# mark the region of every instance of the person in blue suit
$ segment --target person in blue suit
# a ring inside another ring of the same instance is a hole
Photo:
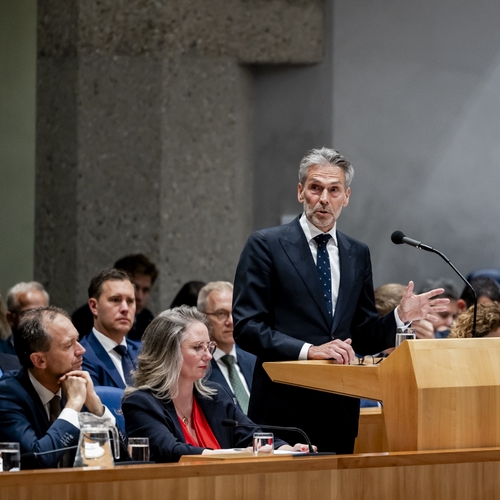
[[[251,446],[253,433],[258,430],[243,412],[228,391],[218,384],[205,380],[215,346],[214,342],[210,340],[206,316],[193,307],[181,306],[166,311],[157,316],[147,328],[143,336],[143,344],[137,370],[134,374],[135,386],[126,389],[122,406],[128,437],[149,437],[151,459],[156,462],[177,462],[182,455],[211,454],[217,449],[244,448]],[[307,445],[298,443],[293,448],[277,437],[274,446],[280,449],[307,451]],[[239,424],[235,427],[226,427],[222,424],[225,419],[231,419]]]
[[[235,345],[233,334],[232,301],[233,286],[230,282],[219,281],[206,284],[199,292],[197,308],[207,316],[211,325],[210,338],[216,342],[217,346],[211,361],[211,372],[208,379],[218,383],[234,394],[244,413],[248,413],[248,405],[253,374],[256,358],[253,354],[248,353]]]
[[[133,285],[128,274],[124,271],[112,268],[103,270],[92,278],[88,289],[89,299],[89,306],[94,317],[94,327],[91,333],[80,341],[86,352],[83,359],[83,368],[88,371],[95,385],[117,387],[123,389],[132,383],[131,372],[136,368],[138,355],[140,350],[140,343],[126,338],[127,332],[131,329],[135,314],[135,297]]]
[[[404,296],[396,311],[380,319],[375,308],[370,254],[367,246],[337,230],[336,223],[343,208],[348,205],[353,171],[352,164],[335,150],[324,148],[309,151],[301,162],[299,170],[298,199],[303,206],[303,214],[288,224],[255,232],[249,238],[241,254],[235,277],[233,310],[235,339],[238,345],[258,357],[254,372],[248,416],[257,423],[262,424],[300,427],[307,432],[320,451],[352,454],[358,426],[359,399],[273,383],[261,365],[266,361],[333,359],[340,363],[350,363],[356,354],[374,354],[394,345],[396,328],[419,318],[437,320],[435,313],[444,310],[448,299],[432,299],[440,290],[434,290],[418,296],[413,294],[413,282],[409,283]]]
[[[72,324],[68,314],[64,310],[51,306],[35,309],[25,313],[16,331],[16,348],[22,367],[19,371],[7,373],[0,381],[0,441],[20,443],[22,457],[21,468],[26,469],[55,467],[65,462],[64,455],[71,455],[66,465],[72,465],[71,453],[67,448],[77,445],[79,437],[79,427],[78,414],[83,408],[99,417],[109,418],[114,422],[114,418],[98,397],[88,373],[82,371],[82,356],[86,350],[78,343],[78,333]]]

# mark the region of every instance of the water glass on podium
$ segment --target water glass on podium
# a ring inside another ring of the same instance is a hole
[[[403,342],[406,340],[415,340],[416,338],[416,330],[412,328],[397,328],[395,347],[398,348],[401,344]]]
[[[20,444],[15,442],[10,443],[2,442],[0,445],[0,471],[20,471]]]
[[[132,461],[143,462],[149,462],[150,456],[149,443],[149,439],[146,437],[132,437],[128,439],[128,451]]]

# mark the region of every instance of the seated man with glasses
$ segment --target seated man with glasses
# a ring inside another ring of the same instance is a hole
[[[182,455],[211,454],[218,449],[246,448],[252,445],[253,432],[260,430],[246,416],[227,390],[218,384],[205,380],[216,345],[210,341],[206,316],[193,307],[181,306],[164,312],[153,320],[144,333],[142,350],[138,360],[138,368],[133,374],[135,385],[126,389],[122,407],[125,419],[127,435],[131,437],[147,437],[150,443],[151,459],[156,462],[177,462]],[[287,450],[308,451],[307,445],[297,443],[293,448],[276,437],[275,447]],[[238,426],[226,428],[222,423],[227,419],[238,421]]]
[[[247,415],[252,380],[256,357],[236,346],[233,336],[233,326],[232,309],[233,287],[229,282],[218,281],[208,283],[199,291],[197,308],[207,316],[212,327],[210,336],[217,344],[217,348],[214,353],[211,361],[212,369],[209,379],[220,384],[230,390],[235,396],[243,411]]]

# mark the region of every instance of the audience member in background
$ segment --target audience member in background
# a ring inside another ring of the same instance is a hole
[[[178,307],[182,305],[193,306],[197,306],[197,300],[199,292],[205,285],[205,282],[199,281],[189,281],[183,285],[171,303],[170,308]]]
[[[22,469],[57,467],[59,465],[72,466],[74,453],[70,451],[54,451],[76,445],[79,437],[79,427],[78,414],[85,404],[86,411],[115,421],[113,415],[104,407],[96,393],[88,373],[82,371],[82,356],[86,351],[78,342],[78,333],[72,324],[66,312],[52,306],[30,310],[23,317],[16,331],[16,349],[23,368],[14,374],[5,376],[0,382],[0,442],[20,442],[21,453],[29,454],[22,459]],[[30,455],[33,452],[41,455]]]
[[[152,460],[156,462],[177,462],[182,455],[213,454],[216,449],[244,448],[250,446],[255,429],[253,424],[234,401],[229,392],[220,385],[205,380],[215,346],[210,340],[206,316],[193,307],[183,306],[163,312],[156,317],[145,332],[138,368],[134,375],[135,387],[127,389],[122,405],[128,437],[148,437]],[[275,448],[293,450],[285,442],[275,437]],[[223,427],[222,422],[226,419],[236,420],[241,425],[234,427]],[[307,452],[307,445],[297,444],[293,449]]]
[[[128,274],[124,271],[112,268],[104,270],[92,278],[88,291],[90,308],[94,317],[94,326],[92,332],[81,340],[81,344],[86,350],[83,360],[83,368],[89,372],[95,385],[116,387],[124,389],[128,385],[132,384],[131,372],[136,368],[137,358],[140,348],[140,343],[126,338],[126,334],[130,331],[135,316],[135,299],[134,288]]]
[[[230,282],[219,281],[207,283],[199,292],[197,308],[206,315],[211,325],[210,338],[218,344],[211,360],[212,370],[208,378],[224,386],[234,394],[245,414],[247,414],[252,380],[256,357],[244,351],[235,345],[233,334],[232,302],[233,294],[233,286]]]
[[[6,317],[12,332],[11,336],[4,340],[0,341],[0,351],[9,354],[16,355],[14,344],[14,339],[17,328],[23,315],[30,310],[39,307],[45,307],[49,305],[49,295],[40,282],[33,281],[31,282],[21,282],[12,287],[7,294],[7,313]]]
[[[1,295],[0,296],[0,340],[6,340],[12,334],[11,329],[6,317],[7,309],[5,304]]]
[[[0,352],[0,378],[7,372],[13,370],[17,370],[21,368],[21,365],[17,356]]]
[[[477,309],[476,332],[475,337],[500,337],[500,304],[497,302],[491,302],[487,303],[479,303]],[[451,328],[449,338],[472,338],[473,318],[473,307],[471,307],[458,317],[455,324]]]
[[[476,293],[478,303],[489,303],[493,301],[500,302],[500,286],[496,280],[486,276],[479,276],[472,279],[469,282]],[[459,314],[461,314],[474,304],[474,295],[468,286],[465,286],[458,301],[458,308]]]
[[[127,272],[130,276],[130,280],[134,286],[136,305],[136,311],[132,328],[127,334],[127,337],[133,340],[140,340],[145,329],[152,320],[154,316],[147,306],[150,296],[151,289],[158,276],[158,270],[155,265],[147,257],[142,254],[132,254],[124,257],[115,262],[113,267]],[[73,323],[79,332],[81,338],[87,335],[92,331],[93,325],[93,316],[87,303],[72,314],[72,319]]]
[[[404,285],[395,283],[389,283],[379,287],[374,291],[375,297],[375,304],[380,317],[384,316],[394,311],[401,301],[406,288]],[[435,338],[433,325],[430,321],[422,319],[411,322],[411,328],[415,329],[416,331],[417,338],[422,339]],[[392,351],[392,347],[391,349],[387,351]]]
[[[449,335],[450,329],[459,314],[458,307],[459,292],[453,281],[445,278],[441,278],[437,279],[430,279],[426,281],[420,290],[420,294],[436,288],[443,288],[445,291],[440,295],[434,298],[448,298],[447,310],[436,314],[439,319],[439,321],[433,323],[434,332],[435,338],[445,338]]]

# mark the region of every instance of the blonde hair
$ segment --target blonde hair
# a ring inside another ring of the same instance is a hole
[[[142,348],[138,360],[138,368],[133,373],[135,383],[133,387],[128,387],[125,392],[125,396],[136,390],[149,390],[159,399],[172,399],[178,395],[178,383],[183,361],[181,346],[186,337],[186,329],[195,322],[199,322],[205,325],[210,333],[210,325],[205,315],[194,307],[186,306],[181,306],[164,311],[154,319],[146,329],[142,338]],[[209,368],[204,378],[195,382],[195,388],[202,396],[211,397],[216,391],[206,385],[203,381],[209,376]]]
[[[493,302],[489,303],[481,303],[477,305],[476,337],[483,337],[500,328],[500,304],[497,302]],[[473,312],[474,308],[472,305],[467,311],[458,316],[456,322],[451,328],[448,338],[472,338],[473,318]]]

